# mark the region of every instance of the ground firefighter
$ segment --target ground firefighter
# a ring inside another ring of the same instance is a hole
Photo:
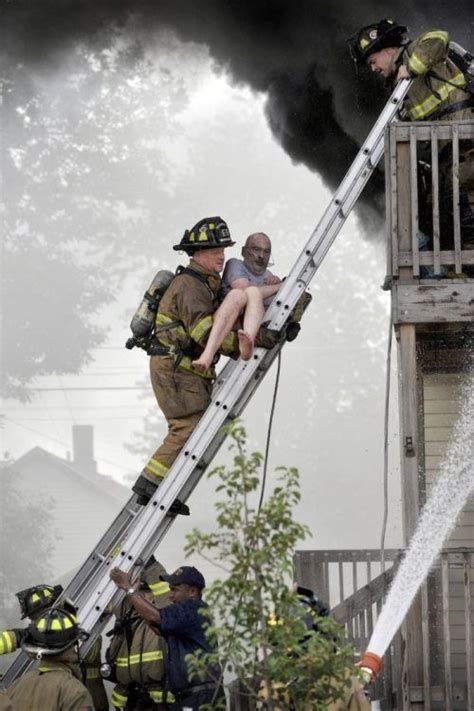
[[[386,19],[363,28],[350,40],[352,54],[358,64],[367,63],[372,70],[387,81],[409,77],[414,79],[405,101],[406,121],[447,121],[474,120],[474,100],[470,75],[461,68],[455,54],[450,54],[449,35],[446,31],[435,29],[422,33],[414,41],[405,40],[406,27]],[[461,234],[464,248],[474,248],[474,141],[460,141],[459,173]],[[440,179],[439,191],[441,214],[441,237],[446,249],[452,240],[453,210],[452,206],[453,190],[452,148],[450,143],[443,145],[440,141],[439,167]]]
[[[257,710],[262,711],[269,708],[271,698],[273,711],[298,711],[303,708],[293,697],[291,691],[291,684],[284,684],[280,682],[271,682],[269,688],[263,681],[258,691]],[[371,705],[369,698],[365,693],[362,683],[357,678],[347,676],[346,690],[342,699],[330,702],[327,706],[327,711],[370,711]],[[302,605],[305,612],[303,619],[304,624],[307,630],[318,630],[318,620],[329,615],[331,611],[312,590],[298,585],[294,590],[297,600]],[[268,619],[269,630],[275,629],[284,624],[284,620],[273,614]],[[303,651],[307,642],[307,637],[303,637],[300,641],[300,646]],[[303,707],[307,708],[306,701]]]
[[[166,664],[166,647],[163,637],[137,614],[127,595],[121,605],[117,615],[111,643],[106,653],[106,657],[110,670],[110,680],[117,682],[112,692],[112,703],[115,709],[125,709],[129,711],[160,711],[164,709],[171,708],[174,700],[172,695],[167,689]],[[140,576],[140,593],[159,610],[170,604],[169,585],[160,579],[160,575],[166,575],[166,570],[154,560]]]
[[[61,585],[52,586],[43,584],[31,587],[16,593],[21,608],[21,619],[30,619],[33,623],[47,610],[51,608],[63,590]],[[81,664],[82,677],[92,697],[95,711],[108,711],[108,702],[103,681],[100,674],[101,658],[101,638],[99,637]],[[29,628],[14,628],[0,633],[0,655],[8,654],[16,651],[20,646],[27,633]],[[59,605],[74,614],[76,609],[65,601]]]
[[[35,669],[25,674],[13,683],[6,693],[15,709],[50,711],[93,711],[92,698],[82,682],[79,663],[78,642],[81,632],[75,615],[65,609],[57,608],[48,610],[40,615],[29,627],[21,643],[23,650],[40,663]]]
[[[224,249],[233,245],[227,225],[220,217],[202,219],[190,231],[186,231],[181,242],[172,248],[186,253],[191,258],[188,267],[175,277],[161,299],[156,318],[156,333],[161,345],[168,349],[168,355],[151,355],[150,362],[151,381],[158,404],[168,422],[168,432],[163,442],[147,463],[133,489],[139,496],[138,502],[145,504],[164,477],[210,403],[213,382],[216,374],[213,366],[206,371],[200,372],[192,367],[191,362],[201,353],[213,323],[213,315],[219,305],[220,275],[225,262]],[[232,330],[222,343],[219,352],[237,359],[239,353],[236,332]],[[177,502],[172,512],[188,514],[187,508]]]

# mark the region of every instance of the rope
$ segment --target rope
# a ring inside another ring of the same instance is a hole
[[[277,371],[275,381],[269,422],[267,432],[267,437],[265,450],[262,483],[260,497],[257,511],[260,512],[263,502],[265,492],[268,464],[270,441],[274,414],[279,384],[281,368],[281,348],[278,353],[278,358]]]
[[[392,338],[393,330],[392,316],[390,312],[389,323],[389,329],[387,345],[386,368],[385,410],[384,417],[384,468],[383,489],[384,511],[381,536],[380,549],[381,571],[385,573],[385,541],[388,517],[389,510],[388,495],[388,432],[389,418],[391,367]]]

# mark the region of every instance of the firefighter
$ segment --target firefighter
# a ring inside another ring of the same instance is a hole
[[[138,613],[152,628],[156,629],[166,638],[169,686],[175,698],[175,711],[196,711],[203,706],[214,705],[221,706],[225,699],[222,687],[222,672],[219,666],[213,663],[207,663],[204,676],[190,673],[187,662],[187,656],[201,650],[210,654],[216,651],[215,643],[210,641],[206,633],[206,628],[209,624],[208,606],[202,599],[202,592],[205,586],[205,580],[201,572],[191,566],[182,566],[170,575],[162,575],[160,579],[169,584],[171,605],[161,610],[149,604],[136,586],[132,585],[130,574],[116,568],[111,569],[110,576],[118,587],[126,590],[134,607]]]
[[[27,618],[31,621],[35,620],[46,610],[52,606],[63,590],[62,585],[53,586],[41,584],[20,591],[15,595],[18,599],[20,607],[22,620]],[[15,652],[20,646],[22,641],[27,633],[27,627],[5,630],[0,633],[0,655],[5,655]]]
[[[23,709],[37,709],[43,711],[93,711],[92,697],[80,679],[78,644],[81,632],[76,617],[69,611],[59,608],[55,608],[42,613],[29,627],[21,643],[21,648],[40,663],[33,671],[28,672],[13,683],[6,693],[14,708]]]
[[[389,19],[385,19],[362,28],[350,41],[352,54],[358,65],[367,63],[371,70],[388,82],[410,77],[414,79],[405,102],[407,121],[447,121],[474,120],[474,98],[464,73],[449,56],[449,35],[447,31],[434,29],[421,34],[413,42],[404,38],[407,28]],[[465,248],[474,248],[474,143],[470,141],[460,141],[459,185],[461,189],[460,202],[461,233]],[[450,144],[440,147],[440,173],[441,227],[446,239],[452,240],[452,225],[453,221],[452,206],[452,150]]]
[[[52,586],[44,584],[40,584],[23,590],[16,593],[21,609],[21,619],[28,619],[32,622],[36,621],[41,614],[53,606],[63,590],[61,585]],[[82,664],[82,671],[85,683],[93,699],[95,711],[108,711],[108,700],[100,673],[101,659],[101,638],[99,637],[87,654]],[[16,651],[20,646],[22,641],[28,632],[28,628],[17,628],[6,630],[0,633],[0,655],[8,654]],[[59,606],[75,614],[76,610],[69,602],[65,601],[58,604]]]
[[[170,348],[169,355],[150,357],[150,369],[152,385],[158,404],[168,422],[168,432],[163,442],[147,463],[133,488],[140,504],[146,504],[164,477],[210,403],[213,382],[217,374],[213,366],[202,372],[192,367],[192,362],[202,351],[213,324],[213,315],[219,305],[220,275],[225,263],[224,249],[233,245],[227,224],[219,217],[201,219],[190,231],[186,230],[182,239],[173,249],[185,252],[190,258],[189,267],[174,278],[160,301],[156,319],[156,332],[161,344]],[[219,352],[236,359],[239,355],[237,333],[231,330],[220,346]],[[176,500],[171,509],[172,513],[190,513],[186,506]]]
[[[166,647],[163,638],[157,629],[152,627],[137,613],[130,600],[130,595],[126,595],[117,612],[115,625],[112,631],[112,641],[106,653],[108,678],[116,682],[112,695],[112,703],[115,709],[126,709],[126,711],[159,711],[171,708],[174,700],[172,694],[167,690],[165,670]],[[152,558],[141,575],[138,589],[141,595],[159,611],[171,603],[168,584],[159,577],[166,574],[164,567]]]

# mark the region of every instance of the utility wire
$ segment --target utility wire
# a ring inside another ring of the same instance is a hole
[[[262,483],[259,503],[258,506],[258,513],[262,506],[265,492],[268,464],[270,443],[273,420],[279,384],[281,368],[281,347],[276,358],[278,359],[277,368],[277,372],[275,380],[273,396],[267,433],[266,448],[265,447],[264,463],[262,479]]]
[[[22,424],[4,415],[4,420],[24,429],[30,431],[65,447],[67,451],[71,447],[63,441],[45,434],[35,429]],[[97,460],[114,466],[119,468],[128,473],[130,473],[130,469],[121,465],[117,462],[113,462],[107,459],[100,457],[96,457]]]

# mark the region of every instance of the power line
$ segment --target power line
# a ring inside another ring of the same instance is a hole
[[[57,387],[29,387],[25,388],[26,391],[35,392],[53,392],[74,391],[115,391],[119,390],[123,391],[126,390],[149,390],[150,386],[149,384],[141,386],[87,386],[83,387],[75,386],[67,386],[59,388]]]
[[[52,441],[64,447],[66,451],[70,449],[70,444],[67,444],[63,441],[50,436],[43,433],[35,429],[22,424],[4,415],[4,420],[24,429],[32,432],[39,435],[44,438]],[[130,473],[130,469],[116,462],[111,461],[102,457],[96,457],[97,460],[114,466],[119,468],[128,473]]]

